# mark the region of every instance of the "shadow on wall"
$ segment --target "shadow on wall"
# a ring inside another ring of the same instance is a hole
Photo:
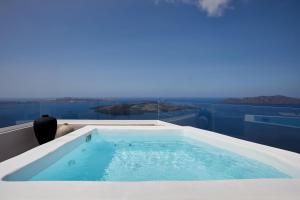
[[[0,162],[1,162],[8,159],[18,155],[35,147],[40,145],[39,144],[35,135],[34,130],[32,126],[15,129],[16,126],[12,126],[12,127],[4,132],[0,133]],[[72,125],[72,127],[76,130],[84,126],[82,125]],[[61,126],[60,124],[59,127]]]
[[[17,130],[13,130],[2,133],[0,133],[0,162],[20,154],[35,147],[39,145],[34,133],[33,127],[29,127],[23,128]]]

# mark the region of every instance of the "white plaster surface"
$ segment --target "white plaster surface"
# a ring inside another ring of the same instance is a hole
[[[0,163],[0,176],[1,180],[5,176],[42,157],[55,150],[61,146],[83,135],[96,128],[107,129],[182,129],[185,135],[240,154],[271,164],[275,167],[288,173],[296,178],[293,179],[264,179],[242,180],[202,181],[159,181],[137,182],[91,182],[77,181],[79,182],[66,181],[46,182],[22,181],[16,182],[0,181],[0,200],[13,199],[73,199],[140,199],[152,200],[169,199],[176,200],[188,199],[192,200],[201,199],[229,199],[234,200],[249,199],[270,199],[274,200],[281,199],[291,199],[300,200],[300,181],[299,177],[300,165],[300,155],[295,153],[241,140],[215,133],[190,127],[184,127],[158,121],[153,122],[154,125],[146,121],[143,125],[143,121],[110,122],[107,119],[106,122],[98,122],[96,126],[92,125],[86,126],[67,135],[45,144],[30,150],[20,155]],[[85,123],[90,124],[85,121],[76,122],[80,124]]]
[[[90,199],[101,200],[158,200],[242,200],[299,200],[300,192],[299,188],[300,180],[227,180],[229,181],[182,181],[178,182],[174,181],[166,182],[122,182],[58,182],[26,182],[28,183],[16,182],[0,183],[0,194],[1,200],[25,199],[36,200],[46,199],[57,200],[86,200]]]

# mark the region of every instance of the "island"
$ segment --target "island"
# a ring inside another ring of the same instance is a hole
[[[168,112],[184,110],[190,109],[194,109],[196,107],[189,105],[185,105],[169,103],[161,103],[153,102],[149,101],[151,102],[130,103],[123,103],[107,106],[98,106],[93,108],[95,111],[100,113],[114,115],[141,115],[145,113],[149,113],[158,112],[158,110],[162,112]]]
[[[228,98],[223,101],[223,103],[232,104],[245,104],[264,105],[300,105],[300,98],[289,97],[281,95],[277,95],[273,96],[260,96],[254,97],[236,98]]]
[[[60,98],[39,98],[17,99],[0,99],[0,104],[17,104],[34,103],[75,103],[90,102],[113,101],[117,101],[117,98],[89,98],[71,97],[64,97]]]

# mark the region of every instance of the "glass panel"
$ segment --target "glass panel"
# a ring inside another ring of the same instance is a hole
[[[15,125],[24,123],[29,122],[35,119],[40,116],[39,104],[37,101],[27,100],[17,100],[19,101],[13,100],[1,100],[0,103],[0,128]]]
[[[160,120],[181,125],[191,126],[246,140],[293,151],[300,152],[300,108],[293,106],[269,106],[262,105],[258,106],[248,105],[228,104],[222,103],[222,100],[196,99],[166,99],[159,102],[168,102],[175,103],[182,106],[182,110],[171,112],[166,112],[160,111]],[[187,107],[191,105],[191,109]]]
[[[115,120],[130,120],[147,119],[158,120],[158,107],[157,98],[131,98],[109,99],[68,99],[64,98],[64,99],[49,100],[40,102],[40,115],[47,114],[53,116],[59,119],[101,119],[108,120],[108,119]]]
[[[42,115],[46,114],[61,119],[96,119],[125,120],[157,120],[157,119],[180,125],[189,126],[212,131],[230,136],[272,146],[297,152],[300,152],[300,116],[300,108],[295,106],[263,106],[243,105],[223,103],[223,99],[193,98],[137,98],[93,99],[71,98],[59,98],[61,99],[17,100],[0,100],[0,128],[32,121]]]

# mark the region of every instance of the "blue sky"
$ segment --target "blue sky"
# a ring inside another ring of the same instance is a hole
[[[296,0],[120,0],[50,0],[46,1],[34,0],[21,1],[17,0],[1,0],[0,5],[0,97],[61,97],[65,96],[94,97],[135,97],[139,96],[182,97],[235,97],[279,94],[300,97],[300,22],[300,1]]]

